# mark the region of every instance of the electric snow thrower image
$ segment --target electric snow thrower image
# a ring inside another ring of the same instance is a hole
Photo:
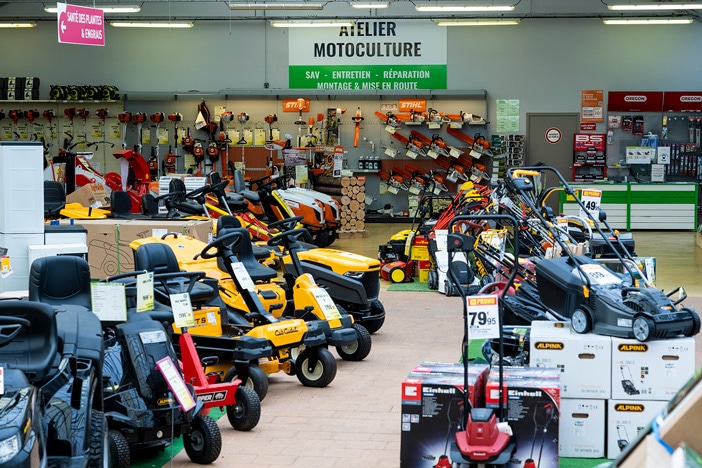
[[[574,331],[581,334],[592,331],[599,334],[627,338],[635,338],[642,342],[679,336],[693,336],[700,332],[700,318],[693,308],[680,305],[687,297],[682,287],[666,294],[649,283],[626,248],[610,242],[600,225],[600,221],[610,233],[615,233],[606,222],[606,214],[601,209],[597,220],[557,170],[546,166],[508,169],[506,180],[509,189],[520,196],[527,208],[526,212],[532,216],[549,232],[554,244],[553,250],[563,255],[540,259],[535,267],[539,300],[560,320],[569,320]],[[576,255],[564,239],[563,231],[558,228],[551,209],[538,203],[536,191],[536,180],[546,171],[554,172],[565,189],[566,193],[576,201],[622,266],[620,274],[608,269],[588,256]],[[634,277],[644,278],[642,287],[636,285]]]

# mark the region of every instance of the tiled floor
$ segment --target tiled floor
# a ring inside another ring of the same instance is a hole
[[[397,292],[387,291],[387,283],[380,297],[387,311],[385,326],[373,336],[373,351],[364,361],[355,363],[338,360],[338,374],[329,387],[321,389],[302,387],[295,378],[279,373],[270,377],[270,392],[262,404],[261,421],[255,429],[247,433],[235,432],[223,417],[220,422],[224,444],[221,457],[213,466],[222,467],[384,467],[399,467],[400,433],[400,383],[410,369],[422,360],[453,362],[459,357],[462,334],[461,304],[457,297],[450,298],[438,293]],[[635,234],[638,255],[657,257],[657,284],[666,291],[682,284],[694,298],[687,302],[702,310],[702,282],[699,278],[702,261],[702,251],[695,246],[695,233],[687,232],[663,233],[644,232]],[[408,227],[401,224],[367,224],[367,230],[371,234],[368,238],[340,240],[333,247],[375,257],[379,244],[386,242],[391,234]],[[182,451],[172,462],[172,466],[194,466]]]

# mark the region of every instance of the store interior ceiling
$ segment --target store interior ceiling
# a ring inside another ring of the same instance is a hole
[[[171,21],[187,20],[196,22],[217,21],[268,21],[278,19],[334,19],[355,21],[393,19],[431,19],[435,20],[456,19],[518,19],[523,22],[532,19],[596,19],[631,17],[659,18],[684,17],[700,22],[702,18],[701,2],[674,0],[657,1],[623,0],[455,0],[251,0],[235,0],[217,1],[195,0],[76,0],[64,3],[98,8],[113,6],[136,6],[140,11],[133,13],[105,13],[106,20]],[[55,2],[32,0],[8,0],[0,3],[0,21],[20,20],[43,21],[56,21],[56,14],[45,11],[45,7],[57,7]],[[437,11],[418,11],[417,6],[459,5],[469,7],[482,6],[506,6],[510,8],[506,11],[475,12]],[[611,10],[611,5],[643,4],[658,6],[658,9],[629,11]],[[673,10],[666,8],[673,4],[682,4],[683,9]]]

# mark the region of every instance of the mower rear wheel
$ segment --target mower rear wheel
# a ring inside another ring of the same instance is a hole
[[[381,318],[369,320],[364,320],[360,323],[368,330],[369,334],[373,334],[379,330],[383,325],[385,320],[385,315],[384,317],[385,310],[383,305],[380,301],[376,299],[371,302],[371,308],[370,315],[383,315]]]
[[[234,429],[240,431],[249,431],[257,425],[260,419],[261,409],[261,405],[259,397],[253,389],[240,384],[235,394],[235,404],[227,406],[226,411],[229,422]]]
[[[689,333],[685,335],[688,336],[695,336],[700,331],[701,323],[700,317],[695,311],[691,310],[688,309],[691,316],[693,322],[693,326]]]
[[[431,290],[437,290],[439,286],[439,284],[438,273],[436,269],[431,269],[428,274],[428,288]]]
[[[120,432],[116,430],[109,430],[108,435],[109,439],[108,443],[109,449],[109,466],[113,468],[129,468],[131,461],[130,447],[124,435]]]
[[[221,433],[216,421],[207,415],[199,414],[191,421],[189,434],[184,434],[183,441],[185,450],[190,459],[194,462],[200,464],[211,464],[220,456],[222,444]]]
[[[356,342],[349,345],[336,347],[337,352],[342,359],[348,361],[360,361],[367,357],[371,351],[372,341],[370,334],[366,328],[359,324],[354,324],[353,327],[356,332],[357,340]]]
[[[304,386],[311,387],[322,388],[327,386],[334,380],[337,370],[337,366],[336,361],[331,353],[325,348],[305,348],[299,355],[296,361],[296,374],[298,379]],[[311,366],[311,362],[317,353],[316,365]]]
[[[246,381],[242,381],[242,385],[252,389],[256,392],[260,401],[263,401],[268,392],[269,386],[268,378],[264,371],[257,365],[248,365],[248,376]],[[230,382],[238,378],[238,373],[236,367],[232,366],[227,372],[224,377],[225,381]]]
[[[655,325],[653,321],[646,317],[640,315],[634,318],[632,329],[634,337],[641,342],[645,342],[651,339],[651,337],[655,335]]]
[[[571,325],[573,329],[577,333],[582,334],[589,333],[592,328],[592,320],[589,313],[582,309],[577,309],[572,313],[571,320]]]
[[[330,244],[329,239],[329,235],[327,231],[323,230],[318,233],[316,237],[315,236],[314,244],[321,248],[326,247]]]

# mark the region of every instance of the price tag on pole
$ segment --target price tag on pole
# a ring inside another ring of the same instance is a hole
[[[142,312],[149,311],[154,309],[154,295],[153,272],[147,272],[136,276],[137,286],[137,299],[136,312]]]
[[[487,295],[485,296],[471,296],[467,298],[468,302],[468,312],[467,317],[469,328],[469,335],[470,339],[482,339],[499,338],[500,334],[499,325],[498,295]]]
[[[189,293],[182,293],[180,294],[170,294],[171,305],[173,312],[175,325],[179,328],[188,327],[195,327],[195,320],[190,298]]]
[[[583,189],[582,191],[581,200],[587,212],[585,212],[581,208],[580,217],[584,219],[589,219],[588,213],[597,220],[599,216],[599,212],[600,208],[602,192],[600,190],[588,189]]]

